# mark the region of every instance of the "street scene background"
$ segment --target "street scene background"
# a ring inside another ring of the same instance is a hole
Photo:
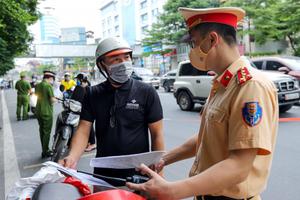
[[[262,198],[268,200],[275,200],[279,199],[292,200],[298,199],[300,193],[298,187],[300,180],[300,164],[299,159],[300,151],[299,147],[300,143],[300,136],[299,132],[300,126],[299,122],[280,122],[273,163],[267,189],[262,193]],[[40,158],[41,148],[39,138],[37,119],[32,118],[26,121],[16,121],[15,111],[16,107],[16,90],[4,90],[1,94],[5,98],[7,109],[15,146],[15,154],[18,164],[18,169],[21,177],[27,177],[31,176],[40,169],[42,163],[48,160]],[[192,135],[198,132],[200,120],[199,113],[201,107],[196,107],[192,112],[185,112],[180,110],[172,93],[166,93],[161,88],[158,92],[162,103],[164,114],[164,132],[166,147],[167,151],[181,144]],[[193,159],[189,159],[166,167],[165,172],[166,179],[170,181],[179,180],[188,177],[188,173],[192,165]],[[1,194],[0,199],[4,199],[4,186],[6,180],[4,177],[8,179],[15,177],[16,171],[8,171],[5,176],[4,171],[5,166],[10,164],[3,162],[3,145],[8,132],[2,128],[0,133],[0,164],[0,175],[1,185],[0,190]],[[89,159],[95,157],[95,152],[90,153],[85,153],[81,159],[77,168],[86,171],[93,171],[89,164]],[[281,118],[300,118],[300,106],[294,106],[289,112],[280,115]],[[60,112],[63,107],[58,102],[55,106],[55,116]]]

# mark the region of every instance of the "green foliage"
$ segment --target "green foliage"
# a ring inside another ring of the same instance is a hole
[[[38,17],[38,13],[36,9],[37,5],[37,0],[0,0],[0,62],[0,75],[4,75],[6,72],[14,67],[13,59],[24,52],[27,51],[29,43],[33,40],[28,31],[27,27],[37,21]]]
[[[38,75],[42,75],[45,70],[53,71],[57,71],[56,70],[57,67],[55,65],[51,64],[43,64],[41,65],[40,65],[36,67],[36,71]]]
[[[244,31],[240,31],[239,34],[249,34],[255,37],[255,43],[262,44],[270,40],[288,40],[294,52],[294,55],[300,56],[300,1],[298,0],[228,0],[224,3],[219,3],[224,1],[214,0],[168,0],[164,7],[164,11],[159,18],[158,23],[153,25],[152,29],[148,31],[146,36],[142,43],[145,46],[150,46],[159,42],[166,45],[179,43],[187,32],[184,21],[178,10],[179,7],[202,8],[226,6],[234,6],[243,8],[246,12],[245,22],[250,23],[252,29]],[[158,53],[162,54],[164,52],[151,52],[154,53]]]
[[[250,55],[249,53],[245,53],[245,56],[258,57],[265,56],[278,55],[278,52],[275,52],[269,51],[267,52],[252,52]]]
[[[147,31],[146,37],[142,41],[143,46],[150,46],[159,43],[163,45],[171,45],[175,44],[180,43],[183,37],[187,32],[186,26],[183,18],[178,11],[178,7],[202,8],[211,7],[219,7],[220,5],[219,0],[200,0],[202,1],[196,0],[168,0],[164,7],[164,12],[160,15],[157,23],[152,25],[151,30]],[[160,54],[162,55],[166,53],[170,52],[170,50],[163,50],[159,51],[155,51],[143,54],[147,56],[151,54]]]
[[[246,10],[248,18],[255,28],[247,32],[255,37],[255,42],[262,44],[269,40],[288,40],[294,52],[294,55],[300,55],[300,4],[299,0],[246,0],[242,1],[238,0],[231,0],[226,2],[225,6],[236,6],[241,7]]]

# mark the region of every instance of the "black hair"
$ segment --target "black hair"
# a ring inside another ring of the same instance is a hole
[[[51,75],[45,75],[44,74],[43,79],[53,78],[55,81],[55,77]]]
[[[205,36],[210,32],[214,31],[221,36],[224,40],[229,46],[238,44],[237,43],[236,30],[234,27],[224,24],[216,23],[200,23],[191,29],[190,31],[194,30],[199,31],[201,36]]]

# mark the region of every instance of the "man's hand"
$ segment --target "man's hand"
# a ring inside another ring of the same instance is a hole
[[[163,169],[165,165],[165,162],[162,158],[158,163],[150,165],[149,168],[157,173],[160,173]]]
[[[142,184],[126,183],[126,186],[131,189],[139,191],[143,191],[149,194],[151,198],[154,198],[160,200],[174,200],[173,194],[171,186],[171,183],[170,183],[166,181],[159,175],[146,166],[147,165],[142,164],[140,168],[141,173],[144,174],[148,175],[151,179],[145,183]]]
[[[65,167],[73,169],[76,169],[77,165],[77,161],[78,162],[76,159],[69,155],[70,156],[65,157],[65,158],[58,161],[58,163]]]

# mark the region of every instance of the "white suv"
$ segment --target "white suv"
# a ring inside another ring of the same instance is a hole
[[[179,63],[178,70],[176,75],[176,79],[174,85],[174,95],[180,108],[185,111],[191,110],[194,108],[194,104],[197,103],[204,104],[209,95],[212,83],[212,80],[215,74],[211,71],[209,72],[201,71],[193,67],[190,63],[190,61],[184,61]],[[278,90],[278,96],[280,112],[285,112],[291,108],[295,103],[299,102],[300,98],[300,93],[299,84],[297,80],[291,76],[278,73],[264,71],[264,73],[267,73],[270,78],[275,84]]]

